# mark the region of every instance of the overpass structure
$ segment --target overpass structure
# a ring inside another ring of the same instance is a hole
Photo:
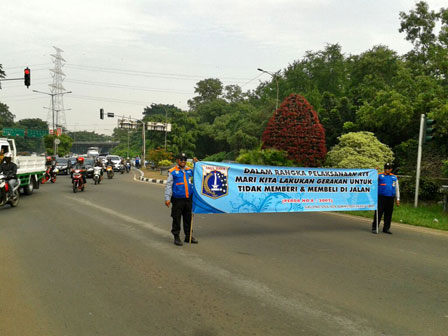
[[[72,153],[83,154],[87,153],[87,149],[90,147],[98,147],[100,153],[106,153],[110,152],[111,149],[119,144],[119,142],[113,141],[74,141],[72,145],[71,151]]]

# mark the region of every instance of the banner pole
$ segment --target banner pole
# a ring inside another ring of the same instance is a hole
[[[376,232],[378,235],[379,231],[379,227],[378,214],[378,208],[377,206],[376,217]]]
[[[193,227],[194,219],[194,213],[192,213],[192,218],[190,228],[189,243],[191,246],[192,236]]]

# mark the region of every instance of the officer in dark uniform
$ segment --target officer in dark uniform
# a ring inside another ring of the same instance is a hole
[[[192,214],[192,205],[193,187],[191,182],[193,175],[193,170],[186,165],[187,157],[184,153],[182,153],[176,156],[177,165],[169,170],[169,172],[165,192],[165,204],[168,208],[172,203],[171,217],[173,218],[171,231],[174,237],[174,244],[181,247],[183,244],[179,236],[181,229],[181,217],[183,217],[183,225],[185,236],[185,242],[190,242],[190,234]],[[199,242],[193,237],[191,237],[191,243],[196,244]]]
[[[383,232],[389,234],[393,234],[390,230],[392,216],[394,205],[394,200],[396,197],[396,202],[398,207],[400,204],[400,196],[398,179],[396,175],[392,174],[392,166],[389,162],[384,165],[384,172],[378,174],[378,219],[377,218],[377,212],[375,211],[374,217],[372,225],[372,233],[376,233],[377,221],[378,220],[378,226],[381,221],[384,212],[384,221]]]

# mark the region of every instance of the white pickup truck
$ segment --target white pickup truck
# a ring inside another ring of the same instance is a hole
[[[24,193],[28,195],[32,194],[34,189],[38,189],[41,180],[45,173],[45,157],[37,156],[17,156],[17,153],[14,139],[0,138],[0,150],[4,153],[10,152],[12,155],[12,160],[17,166],[17,176],[20,183],[20,187]]]

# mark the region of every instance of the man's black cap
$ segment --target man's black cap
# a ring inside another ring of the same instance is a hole
[[[187,155],[184,153],[179,153],[178,155],[177,153],[176,159],[187,159]]]
[[[389,163],[385,163],[384,168],[385,169],[392,169],[392,165]]]

